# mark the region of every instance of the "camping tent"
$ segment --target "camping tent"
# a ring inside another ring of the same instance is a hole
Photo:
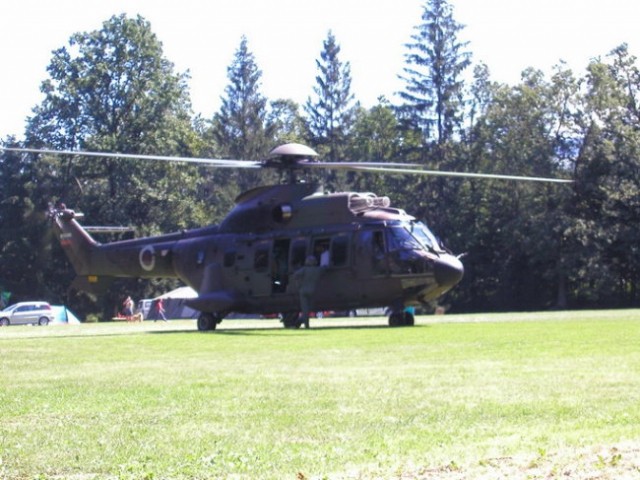
[[[188,307],[185,303],[187,299],[194,298],[198,296],[197,292],[190,287],[181,287],[154,298],[146,319],[156,320],[160,318],[155,307],[155,301],[162,298],[165,311],[165,315],[167,319],[190,319],[195,318],[199,315],[198,311]]]
[[[52,305],[54,317],[53,324],[80,324],[79,319],[69,309],[64,306],[56,305]]]

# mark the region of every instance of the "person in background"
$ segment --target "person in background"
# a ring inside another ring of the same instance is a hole
[[[123,313],[125,317],[129,317],[133,316],[134,302],[130,296],[127,296],[123,303]]]
[[[165,313],[164,303],[162,298],[158,298],[155,302],[155,309],[157,314],[154,318],[154,322],[158,319],[162,318],[161,319],[166,322],[167,321]]]

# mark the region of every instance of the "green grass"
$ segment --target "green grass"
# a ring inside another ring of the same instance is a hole
[[[351,475],[388,477],[411,469],[480,464],[488,459],[517,455],[536,456],[566,448],[640,441],[640,311],[606,311],[532,314],[420,317],[416,328],[384,328],[382,319],[325,321],[309,331],[280,329],[276,322],[224,321],[217,332],[198,334],[193,321],[159,323],[0,328],[0,478],[227,478],[285,478]]]

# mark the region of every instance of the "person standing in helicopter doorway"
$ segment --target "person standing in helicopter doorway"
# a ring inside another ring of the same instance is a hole
[[[301,321],[305,326],[305,328],[309,328],[309,315],[313,305],[313,299],[317,286],[319,280],[324,271],[324,267],[318,266],[318,262],[315,256],[311,255],[306,258],[304,265],[293,274],[293,281],[298,286],[301,312],[302,312]]]

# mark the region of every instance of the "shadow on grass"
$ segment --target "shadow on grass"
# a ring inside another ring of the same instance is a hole
[[[200,335],[247,336],[259,337],[264,336],[279,336],[286,335],[292,337],[297,337],[307,335],[312,335],[314,331],[347,331],[388,329],[393,330],[409,328],[410,327],[390,327],[385,324],[357,324],[349,323],[347,324],[312,325],[310,329],[300,328],[285,328],[281,325],[263,326],[224,325],[214,330],[204,332],[198,331],[196,327],[188,328],[167,328],[160,330],[145,329],[141,330],[128,330],[124,328],[114,331],[101,331],[97,329],[92,331],[58,332],[52,334],[16,336],[10,339],[14,340],[32,340],[36,338],[46,339],[65,338],[114,337],[141,335],[175,335],[179,334]],[[427,324],[419,324],[410,328],[421,328],[431,326]]]
[[[167,330],[159,331],[139,332],[141,333],[158,335],[180,333],[184,333],[206,335],[255,335],[272,336],[281,332],[285,332],[290,335],[300,335],[311,334],[315,331],[346,330],[369,330],[388,329],[392,330],[408,328],[419,328],[428,327],[431,325],[416,325],[412,327],[390,327],[386,325],[321,325],[323,326],[312,327],[308,329],[302,328],[266,327],[252,328],[254,327],[245,328],[241,327],[237,328],[219,328],[214,330],[203,332],[196,330]]]

